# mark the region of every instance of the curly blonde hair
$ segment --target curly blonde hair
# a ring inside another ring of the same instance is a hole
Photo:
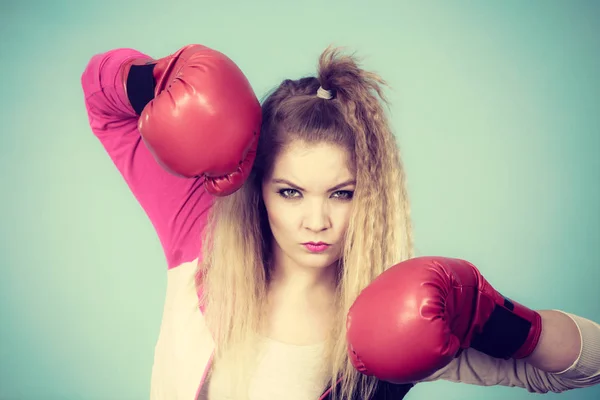
[[[359,374],[351,364],[347,354],[346,331],[346,314],[361,290],[388,267],[413,256],[409,201],[406,190],[405,174],[398,147],[384,108],[388,104],[383,92],[384,82],[377,74],[361,69],[355,55],[345,55],[340,48],[328,47],[320,56],[317,76],[284,81],[262,102],[263,120],[256,159],[250,176],[241,189],[234,194],[215,201],[204,237],[204,258],[198,273],[198,282],[202,289],[206,320],[216,342],[215,363],[227,362],[235,387],[245,387],[244,380],[251,368],[252,358],[266,303],[271,254],[270,243],[271,235],[261,194],[261,183],[271,173],[275,158],[287,144],[299,140],[309,143],[325,142],[340,145],[350,153],[356,177],[356,188],[352,202],[352,213],[346,235],[337,284],[336,317],[329,337],[324,363],[333,388],[332,399],[349,399],[358,394],[363,398],[369,398],[377,386],[377,379]],[[319,87],[331,92],[334,98],[326,99],[315,96]]]

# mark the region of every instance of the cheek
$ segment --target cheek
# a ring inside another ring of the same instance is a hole
[[[333,217],[333,225],[337,228],[336,230],[341,234],[345,233],[349,225],[351,214],[352,209],[350,204],[344,204],[339,207],[336,210]]]
[[[279,201],[276,200],[265,203],[266,207],[270,226],[274,236],[279,239],[292,231],[294,226],[295,216],[293,210],[289,206],[287,207]]]

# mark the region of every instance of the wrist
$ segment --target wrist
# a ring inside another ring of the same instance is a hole
[[[495,358],[507,359],[511,358],[518,359],[528,357],[534,350],[538,344],[542,329],[542,318],[538,312],[503,296],[486,282],[484,292],[479,302],[481,310],[480,312],[481,320],[476,323],[474,333],[468,346]]]
[[[139,117],[145,107],[154,97],[155,93],[156,81],[154,77],[154,68],[156,64],[153,60],[135,60],[124,67],[124,82],[125,92],[132,107]]]

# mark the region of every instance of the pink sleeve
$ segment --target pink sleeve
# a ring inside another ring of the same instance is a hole
[[[202,228],[206,225],[208,211],[212,204],[212,196],[205,191],[202,179],[188,179],[177,177],[165,171],[155,160],[143,142],[137,127],[138,117],[130,105],[121,82],[120,66],[130,58],[150,58],[134,49],[115,49],[92,57],[85,69],[81,78],[90,127],[105,149],[137,200],[148,216],[157,233],[165,255],[169,269],[200,257]]]

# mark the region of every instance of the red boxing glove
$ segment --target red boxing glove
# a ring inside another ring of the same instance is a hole
[[[132,106],[140,116],[138,126],[143,140],[158,162],[169,172],[186,177],[205,177],[205,186],[208,192],[220,196],[229,195],[240,188],[248,176],[254,162],[261,124],[261,107],[249,82],[237,65],[224,54],[201,45],[187,45],[172,55],[158,60],[144,59],[133,60],[123,66],[122,79]]]
[[[360,293],[349,312],[347,318],[347,336],[349,356],[354,367],[361,372],[394,383],[407,383],[419,381],[429,376],[452,361],[462,350],[470,347],[497,358],[524,358],[531,354],[538,342],[542,327],[541,317],[538,313],[502,296],[485,280],[476,267],[464,260],[440,257],[419,257],[402,262],[385,271]]]

